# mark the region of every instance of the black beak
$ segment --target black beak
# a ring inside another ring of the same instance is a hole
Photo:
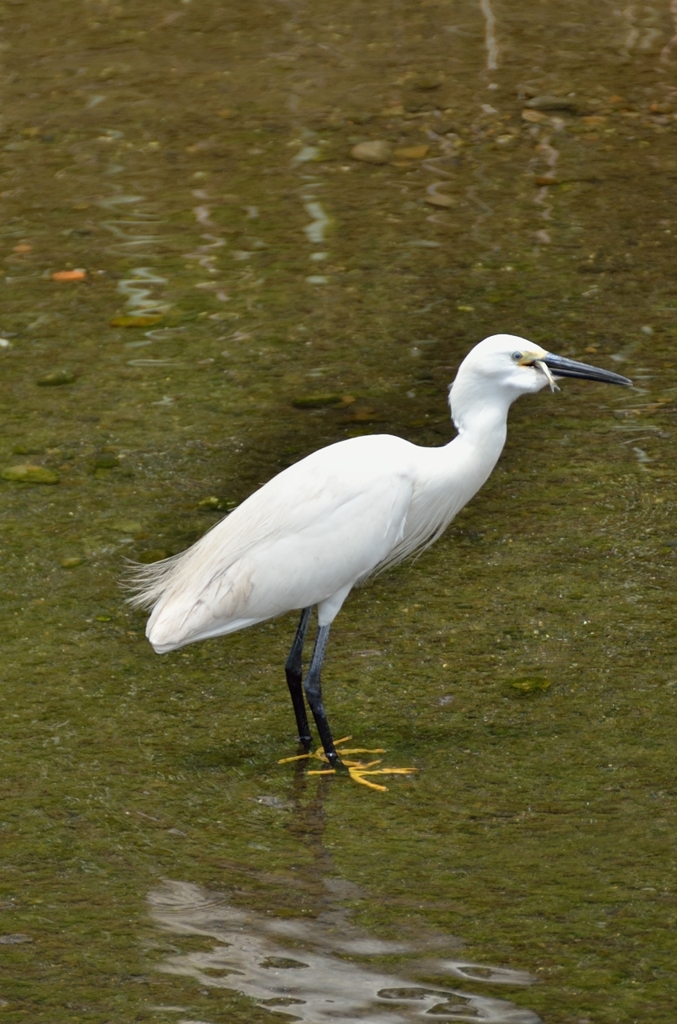
[[[551,371],[555,377],[568,377],[627,386],[633,385],[631,380],[619,374],[560,356],[549,353],[542,361]]]

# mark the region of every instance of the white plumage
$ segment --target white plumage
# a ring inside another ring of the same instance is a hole
[[[324,636],[352,587],[372,574],[398,562],[433,542],[488,478],[504,446],[509,405],[520,395],[554,384],[552,373],[627,384],[627,378],[552,355],[522,338],[499,334],[480,343],[466,357],[450,390],[450,404],[458,436],[441,448],[423,448],[392,435],[371,435],[344,440],[313,453],[267,482],[188,550],[172,558],[137,569],[135,604],[152,608],[146,636],[159,654],[171,651],[198,640],[229,633],[295,609],[318,608],[318,624]],[[324,648],[322,644],[316,673],[312,663],[305,690],[322,735],[323,729],[307,687],[319,693],[319,672]],[[300,694],[300,651],[294,683],[286,674],[293,700],[295,686]],[[309,743],[307,730],[294,700],[302,742]],[[336,755],[326,726],[331,750],[322,736],[327,755]],[[299,640],[302,648],[308,616]]]

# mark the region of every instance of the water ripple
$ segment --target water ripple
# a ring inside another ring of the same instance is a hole
[[[224,897],[187,882],[169,881],[148,896],[153,919],[163,928],[176,934],[209,936],[218,942],[211,950],[169,955],[157,968],[162,973],[190,977],[206,988],[234,990],[256,1001],[256,1005],[273,1013],[290,1013],[294,1019],[314,1024],[353,1024],[358,1019],[365,1024],[406,1024],[431,1014],[441,1020],[491,1024],[540,1024],[540,1018],[533,1012],[492,996],[419,983],[413,977],[386,973],[377,966],[350,962],[340,956],[375,956],[420,952],[413,943],[378,941],[345,920],[345,911],[326,912],[313,919],[278,919],[230,905]],[[427,960],[417,966],[428,974],[446,974],[476,984],[530,985],[535,979],[525,972],[453,960]]]

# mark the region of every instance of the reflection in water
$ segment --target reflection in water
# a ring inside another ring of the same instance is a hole
[[[149,314],[158,314],[165,313],[171,308],[170,304],[151,298],[152,290],[147,285],[158,284],[167,284],[167,279],[158,275],[150,267],[139,267],[131,270],[129,277],[118,282],[117,291],[127,297],[126,306],[127,313],[131,317],[143,317]]]
[[[485,44],[487,52],[487,62],[486,66],[487,70],[496,70],[498,66],[498,48],[495,33],[495,17],[490,0],[480,0],[480,5],[485,21]]]
[[[372,965],[364,966],[342,959],[341,953],[352,957],[416,953],[415,945],[371,939],[353,926],[337,927],[336,915],[321,915],[317,920],[279,919],[229,905],[225,898],[191,883],[169,881],[149,895],[153,918],[165,928],[177,934],[204,935],[218,940],[211,951],[171,955],[158,967],[164,973],[192,977],[204,987],[235,990],[255,1000],[260,1007],[316,1024],[328,1021],[347,1024],[356,1020],[378,1024],[398,1024],[431,1014],[440,1019],[501,1024],[538,1024],[540,1017],[505,1000],[439,986],[420,985],[405,975],[389,974]],[[523,985],[535,980],[524,972],[454,961],[425,961],[426,974],[450,973],[455,977],[475,982]]]
[[[308,214],[314,219],[304,228],[304,232],[309,241],[316,243],[322,243],[325,239],[326,231],[330,223],[330,219],[326,214],[319,202],[315,201],[305,203],[305,208]]]
[[[661,51],[660,58],[661,63],[666,63],[669,61],[673,47],[677,47],[677,0],[671,0],[670,5],[670,10],[673,18],[674,28],[674,33],[672,37]]]
[[[347,1024],[356,1020],[373,1024],[403,1024],[429,1014],[444,1020],[506,1024],[539,1024],[540,1018],[531,1011],[490,995],[460,991],[438,984],[418,983],[417,978],[449,977],[473,984],[527,986],[537,980],[528,972],[432,956],[432,952],[457,948],[460,941],[451,935],[424,935],[413,940],[391,941],[380,939],[353,923],[341,901],[363,898],[367,895],[360,887],[340,876],[324,843],[326,783],[311,792],[304,772],[296,770],[289,800],[262,795],[257,802],[291,812],[286,829],[312,856],[297,866],[292,883],[298,901],[303,895],[307,917],[274,916],[276,894],[274,877],[233,865],[233,874],[238,876],[238,906],[230,902],[226,896],[183,881],[168,881],[148,895],[152,917],[160,926],[176,934],[209,936],[218,942],[210,951],[171,954],[157,968],[164,973],[190,977],[206,987],[236,991],[255,1000],[260,1007],[312,1024]],[[268,897],[265,913],[243,907],[239,875],[257,875],[257,890],[264,883]],[[398,973],[389,973],[371,957],[399,957]],[[290,884],[288,876],[278,881],[288,892]],[[365,963],[354,962],[360,958],[371,958]]]

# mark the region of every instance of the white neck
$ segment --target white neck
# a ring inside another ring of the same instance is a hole
[[[459,434],[447,447],[449,455],[454,462],[454,483],[462,494],[462,504],[466,503],[484,483],[497,463],[505,443],[507,432],[507,416],[511,402],[506,395],[496,394],[480,402],[465,390],[462,394],[452,393],[452,417]]]
[[[509,401],[472,402],[459,414],[454,393],[454,422],[460,434],[441,448],[419,448],[417,458],[420,473],[408,512],[405,533],[401,543],[394,549],[386,564],[393,564],[417,550],[427,546],[441,533],[454,517],[471,499],[487,480],[500,456],[506,438]]]

